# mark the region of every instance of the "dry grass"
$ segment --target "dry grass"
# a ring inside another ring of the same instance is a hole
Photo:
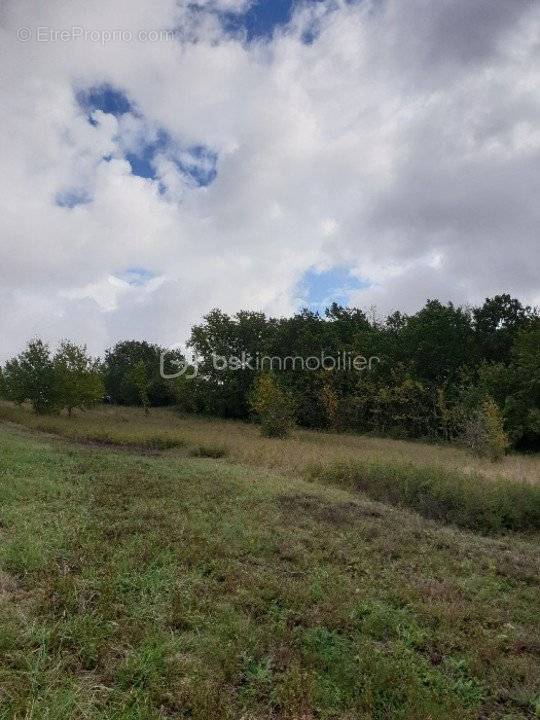
[[[412,463],[424,466],[434,466],[488,478],[540,484],[540,456],[508,455],[501,463],[495,464],[486,459],[476,458],[464,449],[454,446],[376,438],[365,436],[296,430],[292,437],[284,440],[262,438],[257,427],[245,423],[178,414],[172,409],[153,409],[147,418],[142,409],[102,406],[73,417],[36,417],[26,408],[18,408],[3,402],[0,406],[0,417],[36,429],[87,442],[156,448],[161,437],[164,450],[168,446],[215,447],[224,449],[229,459],[244,464],[275,469],[294,475],[300,474],[313,465],[332,465],[360,460],[364,462]]]

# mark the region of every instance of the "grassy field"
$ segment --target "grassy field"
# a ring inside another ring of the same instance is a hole
[[[152,410],[147,416],[142,409],[104,406],[70,417],[66,415],[39,417],[26,408],[3,402],[0,406],[0,419],[40,431],[88,444],[152,452],[170,451],[180,457],[227,458],[244,466],[269,468],[292,477],[300,476],[322,483],[330,483],[365,492],[375,499],[414,509],[427,517],[479,531],[540,530],[540,457],[512,454],[499,464],[476,458],[458,446],[416,443],[371,437],[297,430],[291,438],[278,441],[261,437],[256,425],[178,414],[174,409]]]
[[[38,418],[3,404],[0,443],[0,716],[4,720],[144,720],[167,718],[244,720],[387,719],[442,720],[483,718],[514,719],[540,717],[539,537],[534,533],[478,534],[430,520],[408,510],[376,502],[356,490],[306,481],[301,472],[317,463],[332,469],[335,461],[409,460],[426,469],[436,462],[450,471],[483,473],[490,483],[497,475],[490,465],[473,461],[459,449],[302,432],[287,442],[261,440],[251,426],[179,417],[168,411],[153,412],[149,419],[137,411],[106,408],[75,418]],[[509,457],[499,470],[509,483],[537,478],[538,460]]]
[[[148,418],[142,409],[101,406],[70,418],[66,416],[37,417],[27,408],[0,401],[0,420],[11,421],[36,429],[61,435],[71,439],[102,444],[116,444],[151,449],[198,447],[218,448],[234,461],[244,464],[275,469],[296,476],[317,463],[329,466],[361,458],[366,461],[409,462],[419,465],[437,466],[471,475],[494,479],[500,478],[540,485],[540,457],[515,454],[507,456],[501,463],[495,464],[486,459],[475,458],[471,453],[456,446],[403,441],[348,434],[322,433],[298,429],[291,438],[279,442],[261,437],[257,426],[239,422],[209,419],[191,415],[180,415],[171,409],[152,409]]]

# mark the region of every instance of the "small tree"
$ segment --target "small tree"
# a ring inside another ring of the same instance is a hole
[[[483,403],[482,412],[486,429],[487,445],[487,451],[488,455],[493,462],[500,461],[507,451],[510,445],[508,437],[504,429],[503,418],[498,406],[489,395]]]
[[[493,398],[487,396],[482,404],[481,408],[472,415],[465,423],[464,440],[468,447],[476,454],[483,457],[488,457],[494,462],[500,461],[506,452],[510,443],[504,428],[502,415]]]
[[[74,408],[84,409],[100,401],[104,394],[104,386],[97,362],[92,360],[87,353],[86,346],[80,347],[68,341],[63,341],[60,346],[54,358],[54,363],[58,379],[61,403],[67,410],[70,417]]]
[[[322,396],[322,402],[326,416],[328,427],[335,429],[338,427],[339,421],[339,398],[332,384],[331,379],[327,371],[323,377]]]
[[[294,424],[294,406],[291,396],[279,386],[271,375],[265,373],[257,378],[251,396],[251,407],[260,419],[262,436],[270,437],[287,437]]]
[[[28,400],[37,414],[50,414],[58,411],[61,406],[61,397],[59,381],[55,365],[51,359],[49,348],[39,339],[31,341],[25,350],[20,355],[6,363],[3,375],[6,395],[8,399],[20,404]]]

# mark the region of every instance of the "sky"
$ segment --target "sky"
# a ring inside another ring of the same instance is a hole
[[[230,313],[254,308],[279,317],[306,307],[319,311],[332,301],[374,310],[380,318],[396,309],[414,313],[429,298],[471,305],[503,291],[540,306],[540,3],[535,0],[179,0],[0,0],[0,151],[0,361],[19,351],[30,337],[39,336],[54,346],[63,337],[86,343],[95,355],[122,339],[140,338],[167,345],[185,341],[190,327],[214,306]]]

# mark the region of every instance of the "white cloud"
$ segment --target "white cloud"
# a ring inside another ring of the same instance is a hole
[[[425,0],[348,3],[326,2],[301,6],[289,27],[268,41],[247,43],[243,37],[226,37],[214,10],[243,11],[244,0],[208,0],[193,14],[188,3],[163,0],[70,1],[6,0],[0,16],[1,107],[3,172],[0,181],[0,280],[2,356],[15,352],[32,333],[54,341],[67,336],[86,340],[96,352],[122,337],[144,337],[165,343],[183,340],[189,325],[214,305],[232,312],[246,306],[283,314],[294,309],[296,284],[309,267],[347,266],[373,286],[355,293],[351,300],[367,306],[375,302],[383,312],[399,306],[412,310],[430,296],[467,303],[506,290],[530,302],[538,301],[540,153],[540,7],[525,0],[452,0],[444,4]],[[107,83],[126,93],[135,110],[119,118],[96,111],[93,126],[75,100],[74,90]],[[35,42],[36,27],[116,29],[134,34],[130,42]],[[178,145],[178,152],[159,151],[155,156],[156,181],[133,176],[124,155],[155,139],[160,128]],[[196,188],[179,168],[194,162],[185,149],[196,144],[217,152],[217,179],[207,187]],[[127,268],[144,268],[160,279],[136,287],[121,279]],[[178,29],[177,40],[138,42],[138,31]],[[57,206],[58,193],[77,192],[92,201],[70,208]],[[18,27],[30,27],[35,39],[19,43],[16,33]],[[318,33],[312,43],[301,42],[309,28]]]

